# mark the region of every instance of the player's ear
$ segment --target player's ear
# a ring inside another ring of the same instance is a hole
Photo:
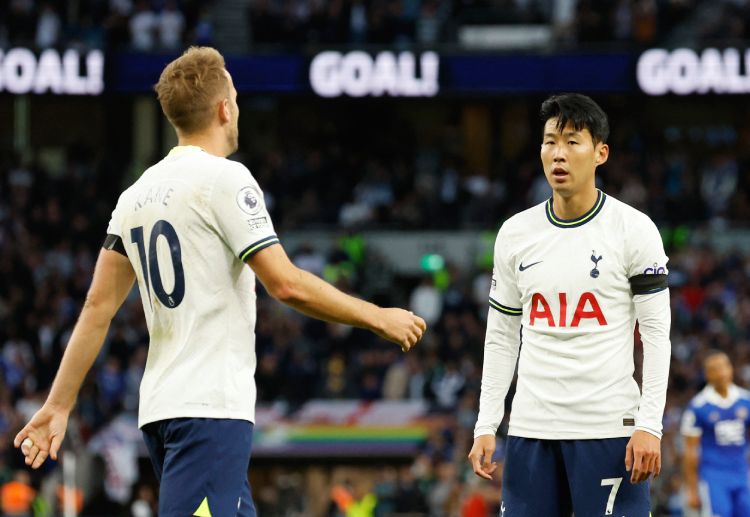
[[[225,98],[219,104],[219,119],[222,125],[228,123],[231,119],[231,105],[230,107],[229,99]]]
[[[601,142],[595,146],[595,165],[598,166],[603,164],[607,161],[609,153],[609,148],[607,144]]]

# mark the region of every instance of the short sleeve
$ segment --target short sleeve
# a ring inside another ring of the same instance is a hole
[[[279,242],[264,200],[263,192],[247,168],[237,162],[229,162],[230,166],[226,167],[218,176],[211,192],[209,207],[213,214],[218,232],[240,260],[245,261],[263,249]]]
[[[120,207],[122,199],[122,194],[113,210],[108,224],[106,233],[109,235],[113,235],[123,238],[122,231],[122,225],[120,213],[121,213]]]
[[[521,298],[517,283],[510,260],[509,247],[509,242],[501,227],[495,244],[494,255],[493,273],[491,283],[489,297],[489,303],[491,307],[503,314],[510,316],[522,316],[522,309]]]
[[[641,275],[668,275],[667,265],[668,259],[665,253],[661,236],[655,224],[645,214],[639,213],[637,218],[636,216],[630,229],[629,248],[629,258],[627,266],[627,277],[631,278]]]
[[[690,407],[684,411],[681,423],[681,435],[688,436],[697,437],[701,436],[703,431],[699,424],[697,416],[694,410]]]

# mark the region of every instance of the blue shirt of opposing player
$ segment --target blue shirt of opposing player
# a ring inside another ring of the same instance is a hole
[[[710,484],[712,480],[732,479],[741,483],[748,476],[748,448],[747,431],[750,424],[750,392],[733,384],[733,368],[727,355],[722,352],[714,352],[705,357],[704,366],[707,385],[700,393],[693,398],[683,416],[681,433],[685,436],[684,469],[688,505],[696,509],[701,507],[698,483],[699,477]]]
[[[682,432],[686,437],[700,437],[700,470],[711,469],[734,472],[745,477],[748,471],[747,455],[748,451],[747,429],[750,424],[750,392],[740,388],[732,383],[733,369],[728,357],[723,353],[714,353],[706,359],[705,368],[708,385],[690,403],[683,417]]]

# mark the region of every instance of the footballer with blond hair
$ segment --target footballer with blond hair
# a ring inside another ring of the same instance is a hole
[[[278,240],[260,186],[245,165],[225,158],[237,150],[239,110],[236,91],[222,55],[213,48],[193,47],[165,67],[155,87],[162,110],[176,131],[179,144],[122,193],[113,212],[87,297],[45,404],[15,438],[15,447],[21,446],[28,466],[39,468],[49,456],[56,459],[81,383],[101,349],[109,324],[137,280],[150,336],[147,364],[140,389],[139,423],[160,484],[159,511],[160,517],[255,515],[247,473],[250,458],[256,396],[255,373],[256,275],[272,297],[311,317],[365,328],[409,351],[422,337],[426,322],[409,311],[396,308],[382,308],[348,295],[292,264]]]

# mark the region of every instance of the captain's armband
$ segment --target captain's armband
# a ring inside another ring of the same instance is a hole
[[[112,234],[107,234],[103,243],[102,247],[105,249],[115,251],[127,257],[123,242],[119,236]]]
[[[631,289],[633,295],[641,295],[657,293],[668,288],[668,274],[641,274],[630,278],[629,280]]]

